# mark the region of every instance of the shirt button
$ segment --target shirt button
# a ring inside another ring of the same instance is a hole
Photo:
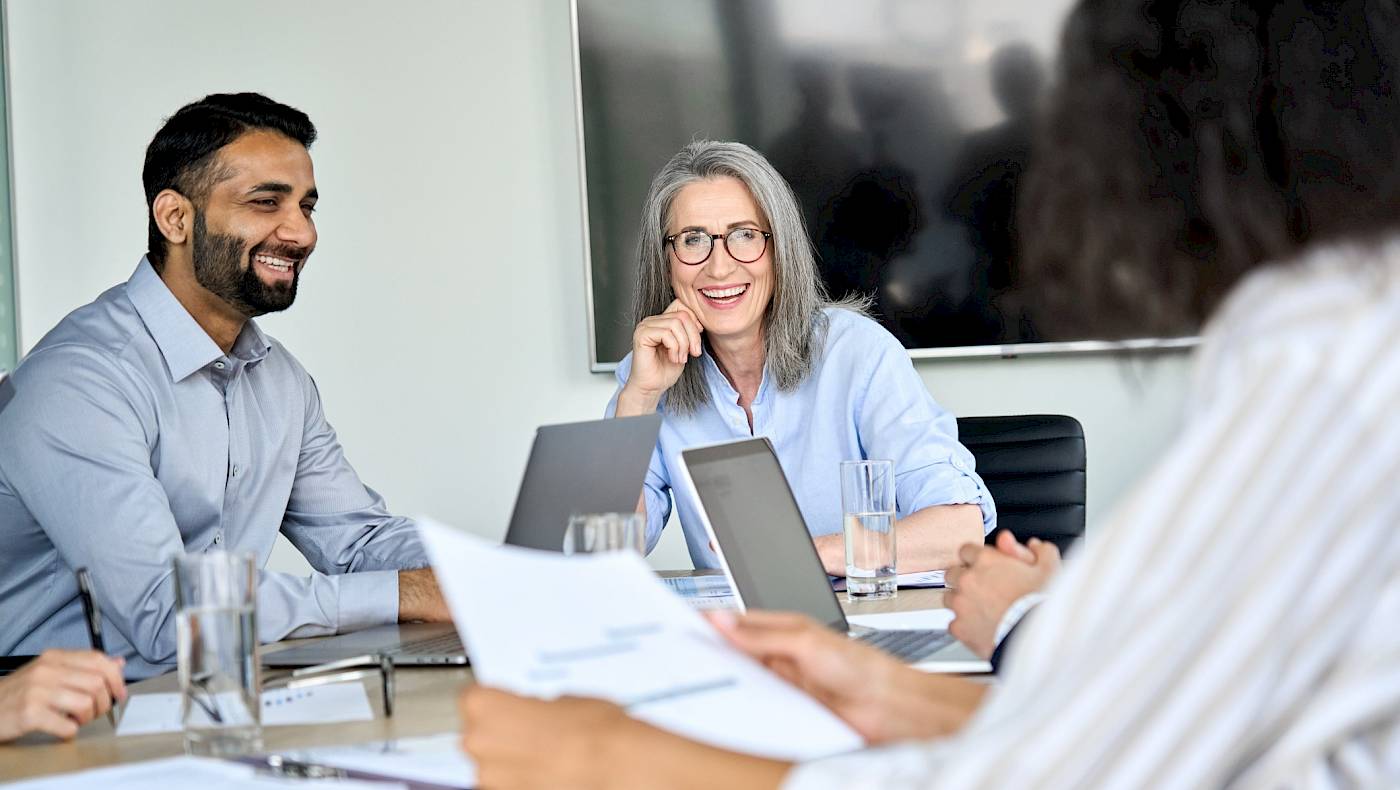
[[[213,542],[216,546],[222,543],[222,532],[218,532],[215,536]]]
[[[237,477],[240,471],[240,466],[234,465],[231,469],[231,477]]]
[[[966,464],[960,459],[955,458],[952,465],[957,469],[961,471],[966,471]]]
[[[220,361],[216,361],[214,364],[214,367],[219,370],[224,370],[226,366],[224,362]]]

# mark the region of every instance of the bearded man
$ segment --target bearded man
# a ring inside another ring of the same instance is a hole
[[[325,417],[314,380],[283,346],[262,332],[252,318],[289,308],[318,237],[312,217],[318,195],[309,150],[317,131],[306,114],[256,93],[211,95],[182,108],[167,120],[146,149],[143,179],[149,212],[149,249],[130,278],[67,316],[36,345],[0,390],[0,636],[0,656],[89,646],[73,569],[87,566],[107,625],[107,649],[125,659],[125,675],[137,679],[170,669],[176,656],[172,555],[221,549],[252,554],[264,565],[280,530],[317,570],[310,578],[260,571],[257,625],[261,641],[335,633],[399,621],[449,618],[411,521],[390,515],[383,499],[357,477]]]

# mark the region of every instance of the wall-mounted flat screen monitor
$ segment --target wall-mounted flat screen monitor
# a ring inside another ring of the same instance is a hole
[[[1036,292],[1018,277],[1017,195],[1022,176],[1035,154],[1031,127],[1049,85],[1068,0],[574,0],[574,23],[585,191],[594,370],[607,369],[629,352],[638,222],[651,175],[693,138],[743,141],[764,153],[790,183],[799,199],[830,295],[861,293],[873,298],[875,316],[917,356],[974,356],[1191,345],[1195,338],[1151,338],[1115,327],[1096,336],[1060,336],[1043,316]]]

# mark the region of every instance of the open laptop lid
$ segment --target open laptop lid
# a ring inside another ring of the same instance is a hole
[[[841,632],[848,631],[848,622],[835,596],[786,477],[769,441],[763,437],[687,449],[681,453],[682,473],[698,496],[700,517],[717,550],[740,607],[803,612]]]
[[[633,512],[641,495],[649,463],[659,435],[661,418],[659,414],[539,427],[537,431],[505,540],[507,544],[559,552],[570,515],[611,512]]]

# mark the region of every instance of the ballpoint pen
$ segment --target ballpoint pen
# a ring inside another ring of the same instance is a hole
[[[101,632],[101,616],[92,594],[90,575],[86,567],[76,569],[76,574],[79,596],[83,606],[86,623],[92,648],[98,652],[105,653],[105,648]],[[115,731],[117,723],[113,708],[109,708],[107,715],[109,721]],[[115,699],[112,706],[115,707]]]

